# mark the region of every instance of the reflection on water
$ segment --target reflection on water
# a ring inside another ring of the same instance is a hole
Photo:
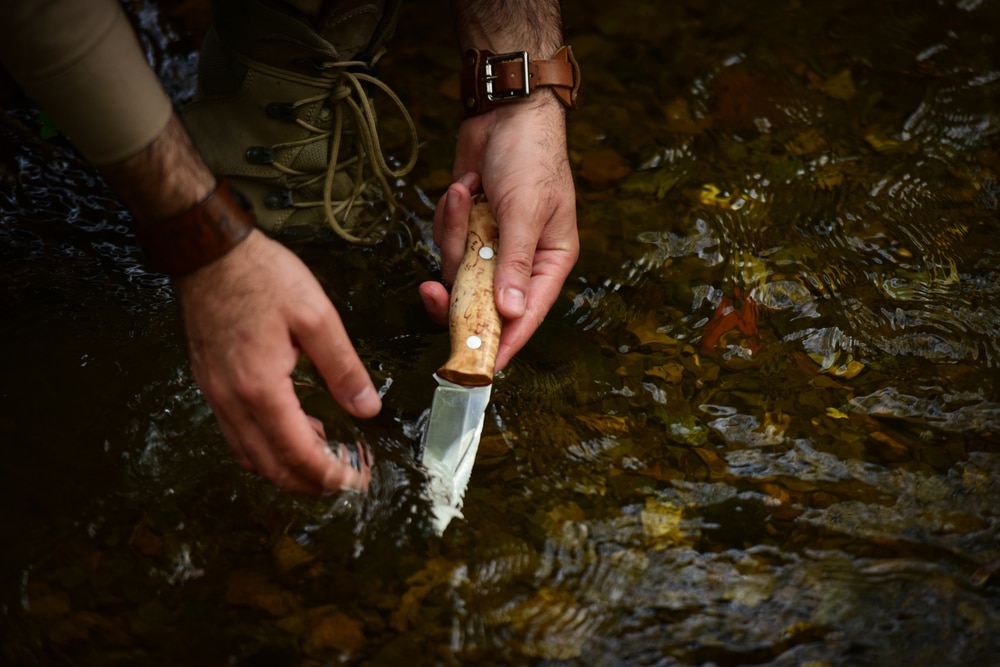
[[[436,268],[424,252],[410,253],[406,231],[373,248],[345,248],[324,238],[300,249],[334,299],[385,397],[384,414],[363,425],[346,418],[304,365],[302,398],[333,435],[364,440],[378,456],[370,494],[323,502],[290,497],[238,473],[188,373],[168,283],[144,272],[122,212],[93,174],[59,143],[33,139],[38,117],[22,103],[2,127],[2,394],[3,658],[10,664],[283,664],[902,665],[991,665],[1000,643],[998,520],[1000,513],[997,196],[1000,64],[994,55],[998,8],[975,0],[904,5],[841,0],[829,6],[800,3],[566,3],[567,37],[584,66],[583,107],[571,116],[571,157],[578,175],[582,256],[546,326],[498,382],[461,520],[441,540],[432,536],[422,472],[412,459],[447,340],[423,315],[414,286]],[[457,116],[455,59],[443,2],[409,4],[383,74],[412,108],[426,144],[419,169],[401,191],[426,235],[429,207],[446,184]],[[136,7],[146,49],[178,101],[190,95],[191,49],[172,38],[200,25],[196,2]]]

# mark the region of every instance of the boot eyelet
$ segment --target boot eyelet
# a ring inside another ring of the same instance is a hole
[[[268,117],[274,119],[289,122],[295,122],[298,117],[297,109],[293,103],[283,102],[272,102],[266,105],[265,110]]]
[[[287,188],[276,193],[266,196],[264,202],[266,207],[271,210],[275,210],[290,207],[294,205],[293,195],[292,191]]]
[[[272,164],[275,158],[273,148],[262,146],[252,146],[246,149],[245,156],[247,161],[253,164],[259,164],[263,165]]]

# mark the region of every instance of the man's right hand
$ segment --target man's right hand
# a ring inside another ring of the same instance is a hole
[[[222,432],[241,466],[286,489],[314,495],[333,493],[346,489],[366,490],[372,473],[368,452],[362,450],[360,470],[353,467],[346,447],[340,444],[335,452],[329,448],[321,422],[305,414],[294,390],[291,375],[303,351],[313,360],[336,400],[353,416],[364,418],[376,416],[382,403],[364,365],[357,355],[336,310],[309,269],[290,250],[256,230],[223,258],[174,281],[187,336],[193,375],[218,419]]]

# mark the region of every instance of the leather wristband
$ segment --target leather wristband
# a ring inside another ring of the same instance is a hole
[[[464,56],[460,82],[465,116],[470,117],[487,112],[503,104],[528,98],[535,89],[542,87],[551,87],[556,96],[567,108],[574,109],[580,85],[580,69],[569,45],[563,46],[548,60],[532,60],[526,51],[501,54],[486,50],[469,49]]]
[[[194,271],[222,257],[244,240],[256,226],[256,219],[246,199],[234,190],[226,179],[220,179],[212,193],[204,200],[189,210],[165,220],[142,222],[136,227],[136,235],[153,268],[172,277],[177,277]]]

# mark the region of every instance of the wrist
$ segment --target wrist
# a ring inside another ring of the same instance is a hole
[[[165,219],[140,221],[135,230],[137,237],[153,268],[174,278],[189,274],[223,257],[245,240],[256,227],[256,221],[248,202],[224,179],[219,181],[209,195],[189,209]]]
[[[542,135],[548,140],[557,141],[565,145],[567,122],[567,109],[550,90],[541,89],[530,98],[517,103],[501,105],[477,115],[468,115],[463,119],[462,124],[466,131],[492,133],[502,131],[504,127],[509,131],[533,137],[537,142]]]

